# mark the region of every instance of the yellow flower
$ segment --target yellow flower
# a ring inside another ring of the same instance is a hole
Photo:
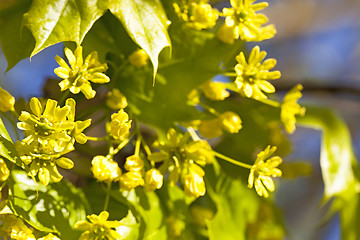
[[[264,37],[270,38],[271,36],[268,34],[262,36],[264,30],[266,31],[262,25],[266,23],[268,20],[266,16],[262,14],[257,14],[256,11],[262,10],[268,6],[268,2],[264,2],[253,4],[257,0],[230,0],[232,8],[223,8],[223,14],[226,18],[225,19],[225,24],[233,29],[233,38],[238,40],[240,36],[242,40],[251,41],[259,41],[264,39]]]
[[[103,73],[108,68],[106,63],[102,64],[99,62],[97,52],[93,52],[88,55],[83,62],[82,50],[82,46],[78,46],[74,53],[68,48],[65,48],[65,54],[69,62],[70,66],[62,58],[57,55],[55,59],[60,66],[54,70],[55,74],[64,80],[59,83],[62,92],[68,89],[75,95],[81,91],[87,99],[91,99],[95,96],[96,92],[92,89],[90,81],[94,83],[106,83],[110,81],[109,77]]]
[[[23,143],[30,144],[35,141],[42,145],[47,145],[52,150],[49,154],[56,152],[58,153],[64,150],[67,145],[71,143],[71,138],[70,134],[74,127],[74,122],[68,121],[67,117],[70,112],[70,106],[64,106],[63,108],[57,107],[57,101],[48,99],[44,108],[37,98],[32,98],[30,102],[30,108],[34,114],[23,111],[19,117],[19,121],[17,125],[19,129],[24,131],[25,138],[23,139]]]
[[[203,84],[202,89],[204,94],[208,99],[216,101],[223,100],[231,95],[230,94],[226,89],[226,85],[224,83],[218,82],[214,82],[210,80]]]
[[[292,133],[295,131],[296,127],[295,125],[296,121],[295,115],[304,116],[306,110],[305,108],[300,106],[297,102],[300,97],[302,97],[301,90],[303,89],[302,85],[298,84],[290,90],[288,92],[285,96],[281,105],[281,111],[280,116],[283,123],[287,132]]]
[[[129,131],[131,127],[131,119],[129,122],[129,118],[127,113],[122,109],[117,113],[115,113],[111,115],[110,130],[110,131],[112,135],[115,139],[125,140],[129,133]]]
[[[210,145],[207,141],[203,140],[199,140],[197,141],[193,141],[187,144],[185,147],[186,159],[190,159],[203,166],[213,163],[215,158]]]
[[[116,162],[112,160],[110,160],[106,157],[102,156],[95,156],[92,161],[91,163],[92,165],[91,170],[93,173],[95,178],[100,181],[109,182],[116,181],[120,180],[121,170]]]
[[[243,52],[236,56],[236,59],[238,63],[234,68],[237,76],[235,80],[235,83],[239,92],[249,98],[260,99],[264,99],[268,97],[261,91],[268,93],[274,93],[276,88],[266,80],[271,80],[280,78],[281,75],[279,71],[274,71],[270,72],[269,70],[273,68],[276,64],[276,60],[271,58],[266,60],[262,62],[266,55],[265,51],[260,52],[260,48],[256,46],[252,49],[247,63]]]
[[[129,58],[128,58],[130,63],[134,66],[138,68],[142,68],[141,67],[146,65],[149,58],[147,53],[142,49],[139,49],[130,54]]]
[[[131,190],[137,187],[137,186],[141,186],[144,185],[144,181],[140,172],[128,172],[120,176],[120,188],[126,190]]]
[[[192,164],[191,163],[188,169],[188,173],[184,176],[183,182],[184,180],[184,188],[185,194],[191,197],[195,197],[204,196],[206,192],[205,184],[203,178],[205,174],[205,173],[201,167],[196,164]]]
[[[32,230],[27,227],[22,220],[14,215],[10,214],[3,214],[1,217],[1,221],[3,224],[1,227],[0,231],[5,233],[9,235],[11,239],[22,240],[34,240],[36,239],[32,233]]]
[[[121,238],[121,236],[119,233],[112,229],[118,227],[122,224],[118,221],[107,221],[109,214],[107,211],[102,211],[98,216],[94,214],[87,216],[87,217],[90,221],[91,222],[85,221],[80,221],[75,224],[76,229],[84,231],[80,237],[79,240],[98,240],[102,239],[115,240]]]
[[[127,156],[126,161],[124,167],[127,171],[136,172],[141,172],[143,170],[144,166],[144,162],[139,156],[133,155],[128,157]]]
[[[10,171],[7,166],[5,162],[1,157],[0,159],[0,181],[6,181],[10,174]]]
[[[155,189],[159,189],[162,187],[163,183],[163,176],[158,170],[153,168],[153,169],[148,170],[145,175],[145,186],[144,184],[145,191],[149,191],[147,192],[154,191]]]
[[[190,20],[189,25],[193,28],[198,30],[205,29],[209,29],[214,27],[218,18],[218,11],[217,9],[213,9],[210,4],[204,3],[195,3],[194,1],[191,5],[192,14],[189,19]]]
[[[109,108],[113,110],[119,110],[127,107],[128,103],[126,97],[117,89],[115,88],[107,94],[107,98],[106,103]]]
[[[277,156],[270,158],[269,157],[278,149],[274,146],[268,146],[265,150],[259,153],[256,160],[254,164],[251,168],[248,180],[248,187],[251,188],[255,185],[255,189],[258,195],[266,198],[269,196],[268,191],[274,192],[275,188],[275,185],[271,177],[279,177],[283,174],[280,169],[276,168],[282,162],[281,158]]]
[[[199,3],[191,2],[191,4],[186,4],[180,7],[178,4],[174,3],[173,5],[175,12],[186,24],[188,26],[197,30],[208,29],[213,28],[216,24],[218,17],[219,13],[217,9],[213,9],[211,5],[207,3],[203,3],[207,1],[200,1]]]
[[[14,111],[15,98],[8,92],[2,88],[0,86],[0,111],[5,112],[10,111]]]
[[[225,111],[227,112],[222,113],[219,118],[222,125],[223,129],[230,133],[238,133],[239,131],[242,127],[242,122],[239,116],[235,113],[230,111]]]
[[[55,235],[54,235],[51,233],[47,234],[47,235],[43,237],[38,239],[39,240],[60,240],[60,238],[59,238]]]

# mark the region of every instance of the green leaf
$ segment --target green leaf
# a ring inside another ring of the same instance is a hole
[[[31,1],[29,0],[18,0],[12,5],[0,11],[0,39],[2,50],[6,58],[8,64],[7,67],[7,71],[11,69],[14,66],[21,60],[29,56],[35,44],[34,38],[32,37],[31,32],[27,29],[21,29],[22,17],[25,12],[29,9]]]
[[[0,117],[0,156],[1,156],[14,163],[24,169],[27,168],[25,164],[21,161],[19,156],[11,139],[7,131],[3,122]]]
[[[130,210],[129,212],[128,210],[128,215],[119,222],[122,224],[122,225],[116,228],[116,231],[123,237],[120,239],[125,240],[138,240],[139,235],[139,231],[140,225],[136,220],[136,219]]]
[[[244,186],[238,181],[227,181],[229,184],[223,184],[218,194],[210,194],[216,204],[217,210],[215,217],[208,222],[209,239],[212,240],[220,239],[235,240],[239,240],[246,239],[246,231],[247,223],[255,218],[257,213],[259,203],[259,199],[253,191]],[[219,183],[217,188],[220,188]],[[207,186],[209,189],[209,184]]]
[[[112,191],[111,196],[120,202],[128,205],[130,209],[135,215],[138,219],[140,226],[139,239],[149,240],[156,239],[158,240],[167,239],[167,234],[166,227],[164,223],[164,219],[162,207],[159,199],[157,195],[153,192],[147,193],[140,189],[139,190],[125,191]]]
[[[86,34],[90,29],[96,20],[102,16],[106,10],[105,0],[94,3],[94,1],[82,0],[34,0],[29,11],[24,16],[24,25],[30,29],[36,41],[35,47],[31,54],[31,57],[45,48],[54,44],[65,41],[73,41],[80,44]]]
[[[350,197],[360,189],[360,183],[357,175],[359,170],[353,150],[351,138],[348,128],[342,119],[332,111],[326,108],[306,106],[307,111],[305,117],[297,119],[299,124],[322,130],[323,134],[322,139],[320,162],[325,189],[324,196],[324,201],[326,201],[330,198],[336,196],[346,199]]]
[[[153,74],[154,82],[158,66],[158,56],[162,49],[171,45],[167,30],[167,17],[160,1],[158,0],[129,0],[125,1],[110,1],[109,8],[112,14],[120,20],[130,36],[141,48],[145,50],[153,64],[154,69]]]
[[[14,213],[24,219],[33,227],[41,231],[59,233],[62,239],[77,239],[81,233],[74,229],[75,223],[86,219],[86,209],[88,204],[81,191],[72,186],[72,185],[64,180],[58,183],[54,183],[47,186],[37,184],[22,171],[13,170],[11,173],[13,181],[9,184],[9,200],[10,206]]]

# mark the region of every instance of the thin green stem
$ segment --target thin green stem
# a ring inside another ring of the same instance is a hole
[[[220,153],[213,151],[214,155],[219,158],[231,163],[238,166],[250,169],[252,168],[252,166],[248,164],[243,163],[231,158],[224,155]]]
[[[277,108],[281,107],[281,103],[278,102],[273,100],[267,99],[255,99],[258,101],[273,107]]]
[[[107,137],[95,137],[87,136],[87,139],[91,141],[106,141],[107,139]]]
[[[104,206],[104,211],[106,211],[108,207],[110,197],[111,185],[111,181],[107,183],[106,194],[106,196]]]
[[[205,104],[201,103],[199,103],[199,105],[212,114],[216,116],[220,116],[220,114],[213,108]]]
[[[138,134],[137,137],[135,146],[135,150],[134,154],[135,156],[139,156],[140,152],[141,140],[142,139],[141,135]]]
[[[70,94],[70,90],[66,90],[62,95],[59,101],[59,106],[63,105],[65,102],[65,101],[69,95]]]

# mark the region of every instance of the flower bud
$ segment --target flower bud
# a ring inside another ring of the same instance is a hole
[[[5,112],[10,111],[14,111],[15,98],[8,92],[2,88],[0,86],[0,111]]]
[[[95,156],[92,161],[92,165],[91,170],[93,173],[95,178],[99,180],[100,181],[110,181],[108,182],[114,181],[118,181],[121,174],[121,170],[116,162],[107,158],[103,156]]]
[[[163,175],[156,169],[151,169],[147,171],[145,175],[145,191],[154,191],[155,189],[159,189],[162,187],[163,183]]]
[[[116,88],[107,94],[107,98],[106,103],[109,108],[113,110],[117,110],[122,109],[127,107],[128,103],[126,97]]]
[[[114,138],[116,139],[125,140],[128,134],[131,127],[131,120],[129,120],[128,114],[122,109],[117,113],[115,113],[111,115],[110,131]]]
[[[10,174],[10,171],[7,166],[5,162],[1,157],[0,159],[0,181],[6,181]]]
[[[220,82],[214,82],[210,80],[203,84],[202,89],[204,94],[208,99],[216,101],[223,100],[228,97],[229,97],[230,93],[226,90],[225,84]]]
[[[206,192],[205,184],[203,178],[204,174],[205,174],[202,168],[195,164],[191,164],[189,168],[189,173],[185,175],[184,180],[184,188],[185,194],[191,197],[195,197],[204,196]]]
[[[131,190],[137,187],[137,186],[144,185],[144,181],[142,177],[141,173],[137,172],[128,172],[120,176],[120,188],[126,190]]]
[[[134,51],[128,58],[130,63],[134,66],[138,68],[140,68],[145,65],[147,64],[148,58],[149,58],[147,54],[143,49],[141,49]]]
[[[144,163],[142,159],[138,156],[134,155],[127,157],[124,167],[127,171],[135,172],[139,172],[143,169],[144,165]]]
[[[217,119],[212,119],[210,120],[202,120],[198,127],[198,129],[201,135],[202,136],[206,138],[214,138],[219,136],[223,134],[222,129],[221,122]]]
[[[221,123],[224,130],[231,133],[237,133],[242,127],[242,122],[240,118],[236,113],[229,111],[228,111],[220,115],[220,117]]]

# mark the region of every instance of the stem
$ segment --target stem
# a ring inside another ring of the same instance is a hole
[[[220,114],[213,108],[209,106],[202,103],[200,103],[198,104],[212,114],[216,116],[220,116]]]
[[[87,136],[87,139],[91,141],[105,141],[108,139],[105,137],[95,137]]]
[[[198,141],[201,140],[197,134],[196,134],[195,130],[191,127],[187,128],[187,130],[190,134],[192,138],[194,141]]]
[[[136,140],[135,149],[134,155],[137,156],[139,156],[140,152],[141,139],[142,139],[140,135],[138,135]]]
[[[111,186],[111,182],[108,182],[107,185],[106,192],[106,196],[104,206],[104,211],[106,211],[108,207],[110,195]]]
[[[252,168],[252,165],[251,165],[244,163],[240,162],[236,160],[226,156],[220,153],[213,151],[214,155],[226,161],[238,166],[250,169]]]
[[[273,107],[277,108],[281,107],[281,103],[278,102],[273,100],[267,99],[255,99],[258,101]]]
[[[62,95],[59,101],[59,106],[63,105],[66,99],[70,93],[69,89],[68,91],[67,89]]]

